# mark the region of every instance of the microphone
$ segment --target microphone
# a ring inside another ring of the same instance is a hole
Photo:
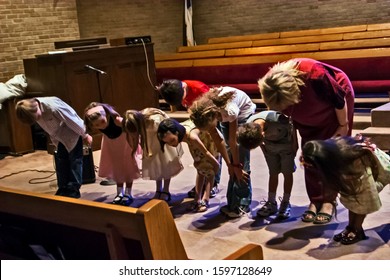
[[[106,72],[96,68],[89,65],[85,65],[85,68],[95,71],[101,74],[108,74]]]

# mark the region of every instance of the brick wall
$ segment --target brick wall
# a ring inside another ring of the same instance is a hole
[[[22,59],[52,50],[54,41],[71,40],[81,38],[99,37],[118,38],[129,36],[151,35],[154,43],[155,52],[175,52],[177,47],[182,45],[183,39],[183,12],[184,0],[113,0],[107,1],[91,0],[0,0],[0,82],[4,82],[15,75],[23,72]],[[374,23],[390,22],[390,0],[351,0],[347,1],[331,0],[193,0],[193,18],[195,38],[198,44],[205,43],[209,37],[215,37],[317,28]]]
[[[390,22],[390,1],[386,0],[350,0],[346,1],[334,0],[247,0],[240,1],[233,0],[193,0],[193,22],[196,41],[199,45],[206,42],[209,37],[217,37],[263,33],[296,30],[343,26],[376,23]]]
[[[126,0],[114,0],[110,1],[90,0],[77,0],[78,17],[81,37],[90,37],[103,36],[109,39],[116,38],[130,37],[148,35],[152,35],[152,41],[155,43],[154,48],[155,52],[175,52],[177,46],[181,46],[183,42],[183,26],[184,0],[134,0],[130,1]]]
[[[41,0],[37,1],[15,0],[0,0],[0,82],[5,82],[14,76],[24,72],[23,65],[23,59],[33,57],[37,54],[41,54],[54,49],[54,41],[71,40],[79,37],[77,13],[75,0],[57,1],[59,0]]]

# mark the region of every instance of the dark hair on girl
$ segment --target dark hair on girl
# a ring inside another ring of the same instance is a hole
[[[302,152],[304,164],[312,165],[317,168],[322,172],[325,181],[333,188],[339,192],[351,195],[357,195],[361,190],[361,186],[360,179],[366,170],[367,167],[371,167],[375,181],[378,176],[378,166],[373,153],[367,146],[361,144],[361,141],[357,140],[352,137],[338,137],[325,140],[316,140],[307,142],[303,147]],[[361,161],[361,165],[356,165],[354,161]]]
[[[171,132],[173,134],[177,134],[179,143],[182,142],[183,139],[186,132],[186,130],[184,126],[174,119],[170,118],[166,118],[168,119],[165,119],[161,122],[160,123],[157,130],[157,136],[159,140],[162,152],[164,149],[165,142],[162,141],[162,140],[167,132]]]

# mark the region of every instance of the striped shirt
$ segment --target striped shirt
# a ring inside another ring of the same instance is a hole
[[[52,142],[57,148],[59,141],[64,145],[68,152],[72,151],[76,145],[80,135],[83,139],[87,136],[83,120],[79,117],[72,107],[57,97],[40,97],[35,99],[39,101],[42,115],[37,122],[45,132],[49,134]]]

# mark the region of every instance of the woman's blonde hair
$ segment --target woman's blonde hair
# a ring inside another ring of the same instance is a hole
[[[126,132],[131,133],[137,133],[137,136],[132,138],[132,143],[130,143],[133,148],[133,153],[135,153],[137,147],[139,142],[140,141],[143,152],[143,156],[153,156],[148,146],[147,135],[146,128],[149,122],[153,121],[149,119],[151,115],[159,114],[165,118],[168,118],[168,115],[164,112],[158,109],[154,108],[147,108],[141,111],[131,110],[127,110],[125,113],[125,117],[123,121],[123,127]]]
[[[258,86],[263,99],[268,108],[272,110],[282,110],[290,106],[300,102],[301,95],[301,91],[299,87],[305,85],[304,79],[307,74],[297,69],[299,62],[295,60],[289,60],[284,62],[275,64],[268,72],[265,76],[258,80]]]
[[[39,103],[37,99],[31,98],[32,99],[27,99],[21,100],[16,103],[15,109],[17,118],[22,122],[31,125],[35,123],[36,121],[35,115],[37,112],[39,107]]]
[[[190,118],[198,129],[203,129],[212,121],[219,115],[220,109],[225,107],[229,101],[234,98],[235,92],[233,91],[222,93],[223,87],[216,87],[210,89],[206,94],[194,101],[193,105],[189,108],[190,114]]]

